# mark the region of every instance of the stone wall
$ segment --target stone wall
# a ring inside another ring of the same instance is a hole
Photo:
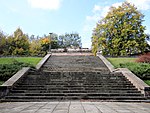
[[[57,49],[51,49],[52,54],[53,53],[57,53],[70,52],[74,53],[77,52],[87,52],[85,53],[90,52],[91,52],[91,49],[85,48],[79,49],[78,47],[78,49],[64,48],[61,48]]]

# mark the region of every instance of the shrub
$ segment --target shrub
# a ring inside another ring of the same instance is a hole
[[[150,52],[148,53],[146,53],[140,56],[139,57],[136,61],[136,62],[149,63],[150,63]]]
[[[146,63],[140,63],[131,62],[123,64],[121,62],[120,67],[123,68],[127,68],[140,78],[143,79],[150,79],[150,64]]]
[[[6,81],[7,80],[16,73],[18,72],[16,71],[18,71],[23,67],[32,67],[33,69],[33,66],[31,64],[19,62],[15,60],[12,64],[0,64],[0,81]]]

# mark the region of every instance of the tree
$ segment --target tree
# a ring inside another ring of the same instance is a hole
[[[14,32],[14,33],[11,43],[10,49],[11,48],[13,48],[12,54],[15,55],[28,55],[29,53],[29,43],[28,36],[24,34],[22,30],[19,28]]]
[[[51,45],[51,49],[58,49],[59,48],[58,41],[58,35],[55,33],[52,34],[48,36],[50,38],[48,39],[52,39],[50,41]]]
[[[93,52],[97,52],[99,48],[100,49],[104,55],[119,56],[124,56],[139,53],[143,53],[148,45],[146,41],[146,35],[144,32],[145,28],[142,24],[144,16],[143,14],[139,12],[135,6],[127,2],[123,2],[122,5],[117,8],[115,7],[111,7],[109,12],[108,13],[105,18],[102,19],[98,22],[96,27],[93,32],[92,41]]]
[[[42,51],[48,52],[50,43],[51,45],[51,49],[57,49],[59,47],[58,44],[58,35],[54,33],[53,34],[46,36],[48,35],[44,35],[42,39],[41,37],[41,41]]]
[[[0,55],[2,55],[3,54],[6,47],[6,37],[3,32],[4,31],[0,31]]]
[[[78,33],[69,33],[71,34],[67,33],[64,35],[60,35],[59,38],[59,47],[65,48],[69,47],[70,48],[78,48],[82,46],[81,42],[81,38]]]
[[[46,53],[46,51],[42,51],[42,46],[41,42],[43,42],[39,39],[34,39],[34,41],[33,39],[31,43],[30,41],[30,46],[29,51],[31,56],[44,56]]]
[[[146,40],[150,42],[150,34],[146,34]]]

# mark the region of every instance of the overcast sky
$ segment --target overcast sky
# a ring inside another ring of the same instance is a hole
[[[50,31],[51,32],[58,34],[70,33],[75,32],[79,33],[82,38],[82,43],[83,47],[91,47],[91,41],[92,31],[98,21],[99,20],[106,15],[108,11],[110,6],[116,6],[116,7],[121,4],[124,0],[0,0],[0,30],[4,31],[5,33],[12,34],[19,27],[24,31],[22,32],[27,33],[30,35],[34,34],[35,35],[43,36],[44,34],[48,35]],[[145,20],[143,24],[144,25],[146,26],[146,33],[150,33],[150,0],[126,0],[134,4],[145,16]]]

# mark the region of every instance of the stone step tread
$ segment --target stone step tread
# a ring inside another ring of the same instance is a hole
[[[143,99],[141,100],[146,99],[142,96],[6,96],[5,99],[97,99],[102,100],[117,99],[123,99],[124,100],[129,99],[133,100],[132,99],[134,100],[141,99]]]
[[[125,84],[131,84],[131,82],[129,81],[120,81],[122,80],[118,81],[114,80],[115,81],[94,81],[96,82],[92,81],[86,81],[88,80],[84,81],[82,81],[78,82],[80,81],[76,81],[72,82],[74,81],[68,81],[70,80],[66,81],[61,80],[63,81],[50,81],[46,80],[48,81],[42,80],[38,79],[40,80],[36,79],[38,80],[33,80],[19,81],[21,82],[17,84],[37,84],[35,83],[40,84],[42,81],[43,84],[47,84],[56,83],[54,84],[59,83],[64,83],[65,84],[73,82],[74,83],[78,83],[91,84],[116,84],[114,83],[119,84],[127,83]]]
[[[37,79],[41,80],[45,80],[58,81],[66,80],[67,81],[72,81],[70,80],[75,81],[86,81],[84,80],[91,81],[99,81],[103,80],[112,81],[110,80],[114,81],[113,80],[128,81],[128,79],[127,78],[119,77],[68,77],[70,76],[66,77],[68,76],[64,77],[59,76],[61,77],[53,77],[47,76],[49,77],[44,76],[38,77],[40,76],[34,76],[36,77],[31,76],[29,77],[23,78],[21,79],[24,80],[27,78],[30,80],[30,79],[35,80],[39,80]]]
[[[59,100],[62,101],[75,100],[79,100],[84,102],[85,100],[85,102],[88,101],[101,102],[105,101],[106,102],[134,102],[132,103],[137,102],[141,102],[139,103],[143,102],[146,103],[144,102],[149,103],[150,103],[150,100],[148,100],[144,98],[131,98],[133,99],[129,98],[115,98],[117,99],[111,98],[104,98],[92,99],[88,98],[90,99],[84,99],[80,98],[82,99],[74,98],[68,98],[70,99],[66,98],[62,98],[64,99],[58,98],[60,99],[55,100],[57,99],[1,99],[0,101],[3,102],[55,102]]]
[[[48,90],[46,91],[51,90],[88,90],[86,91],[91,90],[138,90],[135,88],[129,88],[131,87],[127,88],[123,88],[117,87],[119,88],[112,88],[114,87],[110,88],[105,88],[107,87],[101,88],[81,88],[83,87],[79,88],[64,88],[62,87],[58,88],[60,87],[55,88],[57,87],[47,88],[33,88],[27,87],[29,88],[12,88],[15,90]]]
[[[113,84],[114,83],[119,84],[128,83],[126,84],[131,84],[131,82],[127,81],[115,81],[117,80],[111,81],[95,81],[97,82],[91,81],[50,81],[46,80],[48,81],[44,80],[26,80],[28,81],[23,81],[25,82],[21,81],[23,82],[19,84],[24,84],[22,83],[26,84],[30,84],[31,81],[31,84],[36,83],[44,82],[44,84],[51,83],[49,84],[54,83],[66,83],[64,84],[69,83],[80,83],[89,84],[87,83],[92,84],[107,84],[105,83],[109,84]]]
[[[17,85],[14,87],[136,87],[131,84],[132,85],[119,85],[119,86],[115,84],[113,85],[109,85],[105,84],[107,85]]]
[[[29,71],[29,74],[26,76],[63,76],[67,75],[72,76],[78,76],[76,77],[81,76],[86,76],[84,77],[89,76],[90,76],[93,77],[91,76],[95,77],[93,76],[98,77],[123,77],[124,79],[124,76],[122,75],[106,74],[100,74],[97,72],[88,72],[90,73],[86,72],[65,72],[59,71],[61,72],[57,71],[55,72],[53,71],[49,72],[42,72],[38,74],[36,74],[36,72],[32,74],[31,72],[31,75]]]
[[[76,83],[80,82],[81,83],[86,83],[95,84],[96,83],[98,84],[109,83],[107,84],[111,83],[109,84],[114,83],[120,84],[125,83],[132,83],[130,81],[126,80],[101,80],[97,81],[91,80],[92,81],[88,80],[78,81],[64,80],[58,80],[60,81],[56,80],[53,80],[55,81],[47,79],[45,80],[47,81],[40,79],[30,79],[26,80],[21,80],[19,84],[27,84],[28,83],[29,85],[30,82],[33,83],[38,83],[36,82],[40,83],[42,81],[45,81],[44,84],[51,83],[68,83],[72,82]],[[33,82],[31,82],[32,80]],[[39,80],[40,82],[38,82]]]
[[[43,74],[44,75],[62,75],[67,74],[72,75],[70,74],[75,75],[91,75],[104,76],[124,76],[120,73],[114,73],[116,74],[112,73],[108,72],[110,73],[101,73],[101,71],[87,72],[79,71],[75,72],[77,71],[70,72],[66,71],[61,72],[63,71],[47,71],[49,72],[45,71],[45,73],[43,70],[39,72],[37,71],[29,71],[29,75],[33,75],[31,74],[35,75],[35,74],[39,75]]]
[[[49,78],[45,79],[41,79],[37,78],[39,79],[29,79],[25,81],[39,81],[37,80],[41,81],[45,81],[46,80],[50,82],[81,82],[85,83],[88,82],[95,83],[99,83],[103,82],[101,83],[108,82],[109,83],[113,82],[120,83],[118,82],[125,83],[131,83],[127,80],[115,79],[105,79],[107,80],[103,79],[94,80],[92,79],[86,79],[78,80],[64,79],[57,80],[47,79]],[[23,80],[22,79],[22,81],[23,81]]]
[[[67,87],[67,89],[76,88],[83,88],[81,89],[88,88],[86,89],[90,88],[88,89],[93,88],[100,89],[107,88],[105,89],[110,88],[108,89],[113,88],[135,88],[135,86],[116,86],[118,85],[114,86],[106,86],[108,85],[104,86],[106,85],[100,86],[60,86],[56,85],[52,85],[50,86],[17,86],[13,87],[16,89],[17,88],[21,89],[19,88],[28,89],[33,89],[31,88],[36,89],[37,88],[38,89],[42,89],[40,88],[44,89],[55,88],[62,88],[66,89]]]
[[[115,83],[107,84],[108,83],[102,84],[97,84],[99,83],[95,84],[91,84],[77,83],[44,83],[46,84],[41,83],[37,84],[39,83],[35,84],[36,83],[32,84],[34,83],[31,84],[30,82],[29,85],[42,85],[53,86],[116,86],[120,87],[121,86],[126,86],[124,87],[128,86],[132,86],[132,84],[130,83],[125,83],[119,84]],[[26,85],[27,87],[28,84],[27,83],[25,84],[19,84],[16,86],[22,86]]]
[[[47,90],[49,91],[45,90],[30,90],[32,91],[26,90],[12,90],[9,92],[14,93],[142,93],[140,91],[136,90]]]
[[[12,96],[144,96],[140,93],[12,93],[7,97]]]

